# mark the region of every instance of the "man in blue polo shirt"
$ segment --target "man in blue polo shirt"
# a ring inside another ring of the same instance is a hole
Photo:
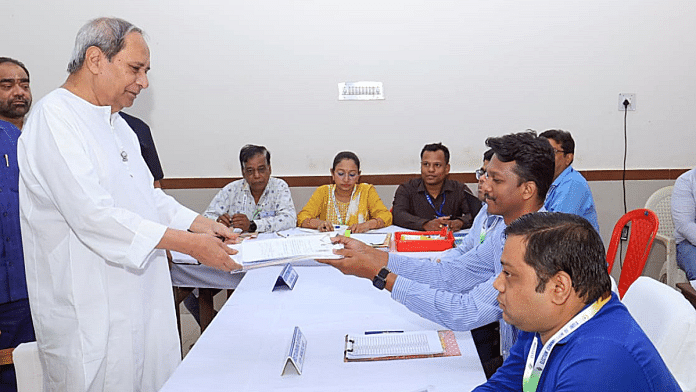
[[[19,216],[18,187],[19,170],[17,164],[17,142],[26,114],[31,106],[32,98],[29,84],[29,72],[21,62],[7,57],[0,57],[0,144],[3,156],[0,166],[0,284],[0,349],[16,347],[21,343],[35,340],[28,299]],[[16,391],[15,373],[13,365],[0,366],[0,391]]]
[[[570,133],[562,130],[548,130],[541,133],[539,137],[546,138],[555,151],[555,167],[554,180],[547,194],[544,206],[548,211],[569,213],[581,216],[588,220],[599,233],[599,228],[594,200],[588,184],[584,177],[571,166],[574,159],[575,143]]]
[[[501,258],[502,270],[492,285],[499,293],[497,298],[505,320],[522,331],[503,366],[483,385],[474,391],[525,391],[548,392],[572,391],[669,392],[681,390],[656,349],[611,288],[610,280],[606,267],[605,250],[600,236],[587,221],[573,214],[555,213],[535,213],[523,216],[510,224],[505,231],[507,238]]]

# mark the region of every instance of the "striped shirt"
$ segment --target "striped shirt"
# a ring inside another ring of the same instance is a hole
[[[456,331],[470,330],[496,321],[500,321],[501,345],[502,356],[506,358],[517,334],[517,330],[502,320],[502,313],[497,301],[498,292],[493,286],[493,282],[502,270],[500,261],[505,241],[504,231],[507,226],[502,219],[491,228],[483,243],[477,244],[470,251],[459,257],[446,257],[437,262],[426,259],[411,258],[395,254],[389,254],[388,268],[398,276],[392,290],[392,298],[423,317]],[[543,207],[538,211],[545,211]]]

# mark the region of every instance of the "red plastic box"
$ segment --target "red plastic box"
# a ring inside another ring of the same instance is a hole
[[[452,232],[445,227],[440,231],[410,232],[394,232],[394,238],[396,245],[396,250],[399,252],[418,252],[439,251],[443,251],[454,247],[454,237]],[[443,239],[431,240],[401,240],[402,235],[439,235],[443,237]]]

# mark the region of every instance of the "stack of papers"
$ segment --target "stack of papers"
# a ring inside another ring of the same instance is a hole
[[[334,259],[342,257],[333,253],[333,250],[343,248],[342,244],[333,244],[330,239],[336,233],[324,233],[322,234],[307,235],[263,240],[248,240],[244,241],[240,244],[228,245],[232,248],[238,250],[237,254],[230,256],[234,261],[242,266],[244,270],[261,267],[286,263],[297,260],[312,259]]]
[[[300,228],[293,228],[284,230],[277,232],[277,235],[284,238],[289,237],[304,236],[322,234],[330,234],[331,236],[338,235],[345,235],[345,231],[349,226],[337,226],[335,230],[331,232],[320,232],[316,229]],[[358,240],[370,246],[374,247],[387,246],[387,241],[390,235],[389,233],[369,232],[365,233],[351,233],[350,237]]]
[[[385,358],[390,357],[416,356],[420,357],[439,354],[443,354],[445,352],[437,331],[418,331],[416,332],[406,332],[363,335],[346,335],[346,342],[345,357],[349,360]]]

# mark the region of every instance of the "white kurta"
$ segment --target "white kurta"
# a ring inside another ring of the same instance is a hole
[[[18,156],[20,171],[20,212],[30,304],[44,372],[44,385],[46,391],[157,391],[181,361],[169,269],[164,251],[154,249],[168,227],[187,230],[197,215],[157,189],[153,188],[153,179],[141,155],[137,137],[118,114],[111,114],[110,108],[95,106],[63,89],[56,89],[36,104],[26,122],[18,144]],[[122,160],[121,151],[127,153],[127,161]]]

